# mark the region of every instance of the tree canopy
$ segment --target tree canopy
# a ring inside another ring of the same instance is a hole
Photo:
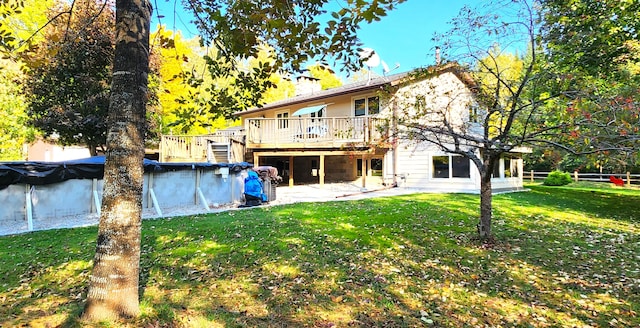
[[[639,156],[637,151],[638,135],[638,113],[640,109],[640,43],[638,34],[640,30],[640,2],[634,0],[614,1],[565,1],[545,0],[541,2],[541,36],[547,61],[562,81],[555,86],[566,87],[570,85],[575,92],[562,99],[558,99],[553,105],[563,109],[555,112],[557,121],[574,118],[583,122],[581,126],[575,125],[563,133],[565,144],[581,144],[580,150],[586,153],[597,166],[615,163],[624,163],[628,165],[613,165],[619,168],[637,163]]]
[[[640,18],[637,13],[640,12],[640,2],[636,0],[603,0],[599,1],[583,0],[570,1],[556,0],[541,0],[542,30],[542,35],[549,60],[557,64],[557,68],[570,72],[577,73],[582,72],[591,76],[615,76],[620,73],[620,68],[632,62],[638,63],[638,39],[640,31]]]
[[[0,161],[17,160],[25,160],[27,155],[24,151],[24,144],[32,141],[35,137],[35,131],[28,126],[27,103],[22,86],[25,78],[24,69],[24,63],[21,59],[21,55],[29,49],[29,45],[41,41],[43,36],[35,32],[47,22],[46,12],[52,1],[25,0],[21,3],[14,1],[8,1],[0,2],[0,54],[4,58],[0,58]]]
[[[45,137],[52,137],[63,145],[86,144],[94,156],[98,149],[103,147],[106,141],[106,124],[105,119],[107,115],[111,68],[113,57],[113,10],[105,3],[100,4],[92,0],[76,1],[72,8],[61,2],[57,8],[51,10],[52,14],[66,12],[68,16],[68,20],[58,19],[51,22],[46,30],[46,38],[25,56],[28,68],[28,76],[25,85],[29,98],[29,123],[39,129]]]

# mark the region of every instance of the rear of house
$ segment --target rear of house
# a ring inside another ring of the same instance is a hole
[[[464,122],[473,122],[474,95],[468,78],[462,75],[456,65],[436,66],[428,76],[415,78],[409,72],[374,78],[322,91],[317,80],[309,77],[298,77],[299,89],[294,97],[242,112],[236,113],[242,123],[241,128],[236,128],[226,142],[220,140],[221,135],[197,137],[201,146],[183,142],[184,149],[197,149],[199,158],[211,161],[224,156],[210,157],[212,147],[227,147],[230,161],[248,161],[257,166],[272,166],[277,168],[285,184],[321,184],[335,182],[352,182],[369,189],[392,185],[446,192],[478,192],[480,187],[479,173],[473,164],[464,157],[443,152],[433,144],[396,138],[397,118],[401,112],[419,105],[447,105],[449,114]],[[499,165],[494,171],[493,186],[495,190],[512,190],[522,188],[522,160],[520,154],[513,153],[501,159]],[[482,128],[478,125],[474,133],[480,133]]]
[[[420,79],[413,78],[408,72],[373,79],[328,90],[320,90],[318,85],[295,97],[238,114],[246,131],[246,146],[248,159],[257,165],[269,165],[277,167],[284,179],[292,185],[297,183],[354,182],[368,188],[397,184],[406,187],[424,188],[445,192],[478,192],[480,184],[479,172],[469,160],[461,156],[445,153],[430,143],[396,139],[394,131],[399,111],[410,110],[406,104],[447,102],[448,109],[462,120],[469,121],[474,96],[466,81],[454,65],[439,67],[431,76]],[[520,154],[515,153],[504,157],[494,172],[494,186],[498,191],[522,188],[522,160]],[[306,77],[306,85],[313,84],[314,80]]]

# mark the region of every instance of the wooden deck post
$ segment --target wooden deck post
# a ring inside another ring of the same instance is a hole
[[[293,187],[294,185],[294,180],[293,176],[294,170],[294,156],[289,156],[289,187]]]
[[[362,178],[362,188],[366,188],[366,179],[367,173],[368,173],[366,169],[367,167],[367,163],[365,155],[364,154],[361,156],[362,162],[361,166]]]
[[[319,162],[320,160],[319,167],[319,181],[320,187],[324,187],[325,179],[325,155],[320,155],[320,157]]]

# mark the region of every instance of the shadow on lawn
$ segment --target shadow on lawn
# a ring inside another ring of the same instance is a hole
[[[415,195],[354,201],[288,205],[182,218],[147,221],[143,222],[141,269],[142,317],[129,326],[330,327],[409,327],[425,325],[456,327],[481,325],[496,326],[579,326],[638,325],[638,288],[631,275],[639,269],[635,261],[622,259],[638,253],[637,234],[625,233],[631,239],[611,241],[608,233],[618,234],[616,228],[594,233],[593,225],[578,221],[558,221],[546,214],[565,208],[582,214],[586,209],[604,217],[597,206],[583,206],[569,195],[553,198],[535,190],[531,193],[499,195],[495,199],[496,217],[494,229],[500,242],[489,248],[473,240],[479,203],[477,195]],[[33,275],[10,281],[8,291],[0,294],[3,310],[16,305],[11,321],[0,321],[0,325],[33,323],[37,317],[52,318],[60,312],[65,326],[80,325],[68,315],[78,315],[79,301],[84,298],[89,262],[95,248],[95,228],[70,230],[67,245],[91,243],[91,247],[78,246],[64,261],[56,245],[51,245],[55,254]],[[57,299],[32,292],[37,285],[58,296],[63,310],[40,309],[42,303]],[[17,249],[19,257],[30,254],[29,250]],[[79,290],[84,291],[79,300],[70,296]],[[626,224],[633,225],[638,217],[632,217]],[[39,262],[37,254],[31,263]]]
[[[519,239],[510,238],[493,248],[484,248],[471,240],[475,220],[468,208],[477,201],[472,196],[456,195],[456,201],[444,204],[441,199],[430,200],[421,196],[419,200],[410,197],[342,203],[327,203],[318,209],[311,204],[253,210],[237,214],[238,218],[220,230],[209,228],[216,218],[202,219],[181,231],[191,231],[184,237],[194,249],[178,259],[160,251],[164,242],[156,244],[158,258],[164,258],[164,273],[150,272],[149,281],[159,290],[144,295],[151,305],[178,302],[171,310],[174,323],[182,323],[195,315],[219,323],[246,326],[413,326],[428,323],[446,326],[481,325],[526,325],[605,324],[614,319],[624,322],[632,317],[637,305],[627,290],[616,296],[608,294],[612,282],[591,282],[567,269],[567,275],[558,275],[558,264],[537,258],[544,245],[517,251]],[[567,260],[564,265],[585,269],[584,264]],[[181,292],[179,296],[164,291],[172,288]],[[600,271],[580,273],[597,275]],[[213,239],[215,247],[207,247]]]

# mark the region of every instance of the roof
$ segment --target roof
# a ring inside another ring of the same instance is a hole
[[[413,79],[415,75],[426,76],[433,74],[441,74],[447,72],[452,72],[458,76],[462,82],[468,85],[474,84],[470,76],[456,63],[448,63],[443,65],[429,67],[406,72],[399,73],[387,76],[377,77],[337,87],[291,98],[270,103],[263,106],[236,113],[236,116],[255,113],[277,108],[326,99],[332,97],[364,91],[377,89],[382,86],[386,85],[390,85],[394,86]]]

